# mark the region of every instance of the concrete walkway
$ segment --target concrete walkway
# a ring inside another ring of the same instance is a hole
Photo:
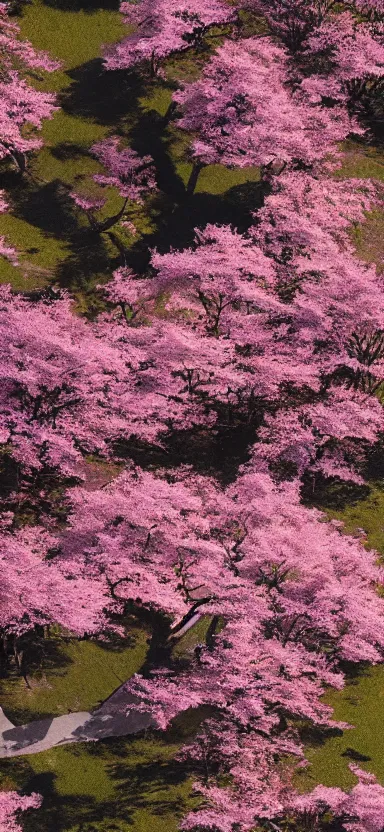
[[[70,743],[93,741],[110,737],[119,737],[137,733],[155,724],[149,714],[129,708],[137,701],[126,689],[126,682],[93,712],[79,712],[33,721],[23,726],[15,726],[8,720],[0,706],[0,758],[32,754],[47,750],[53,747]],[[201,617],[201,613],[196,612],[191,618],[177,633],[174,637],[179,638],[195,625]]]
[[[144,713],[128,708],[134,701],[134,697],[128,693],[123,685],[93,713],[85,712],[76,712],[53,718],[48,718],[37,720],[23,726],[14,726],[6,717],[0,707],[0,757],[8,757],[32,754],[47,750],[53,747],[69,743],[95,741],[112,736],[117,737],[137,733],[154,724],[149,713]]]

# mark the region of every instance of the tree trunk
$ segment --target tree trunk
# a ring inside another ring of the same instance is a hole
[[[122,207],[118,213],[107,219],[101,222],[97,222],[97,230],[99,233],[107,231],[121,219],[124,213],[126,206],[128,202],[128,198],[126,198]]]
[[[156,61],[155,54],[156,53],[152,52],[150,64],[150,78],[152,79],[157,76],[158,65]]]
[[[199,175],[204,166],[203,162],[194,162],[191,173],[187,184],[186,191],[187,195],[191,196],[194,192],[196,187]]]
[[[122,260],[122,265],[125,266],[127,265],[126,258],[126,254],[127,254],[126,250],[124,246],[118,238],[113,232],[108,232],[108,236],[111,241],[118,251],[121,256]]]
[[[167,110],[163,118],[163,120],[165,127],[169,123],[172,118],[173,115],[176,110],[177,106],[176,102],[172,100],[169,105]]]

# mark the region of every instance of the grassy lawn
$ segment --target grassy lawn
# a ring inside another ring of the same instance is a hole
[[[372,178],[380,181],[384,181],[384,160],[383,153],[374,147],[367,147],[351,140],[345,142],[342,149],[344,154],[342,165],[336,173],[336,178]]]
[[[166,737],[147,736],[147,738],[114,740],[58,748],[26,758],[0,761],[0,787],[24,789],[27,793],[35,790],[44,795],[43,807],[23,817],[24,832],[176,832],[179,821],[194,801],[191,795],[192,783],[181,765],[173,760],[179,745]]]
[[[11,191],[13,214],[0,216],[0,231],[20,252],[20,267],[0,260],[0,282],[10,282],[17,290],[30,290],[58,278],[80,297],[79,308],[85,312],[91,287],[110,276],[117,253],[107,238],[90,239],[85,218],[75,209],[67,193],[72,186],[87,192],[90,177],[100,166],[88,153],[92,144],[114,131],[131,136],[138,151],[155,155],[160,185],[173,208],[190,176],[191,166],[188,156],[189,137],[173,127],[166,132],[161,121],[169,106],[173,77],[194,77],[195,68],[186,59],[170,63],[167,81],[131,86],[111,73],[102,75],[100,57],[103,45],[120,39],[124,33],[117,2],[108,2],[91,12],[66,10],[47,0],[35,0],[25,7],[21,22],[22,35],[63,62],[62,69],[36,82],[38,87],[57,92],[62,108],[43,128],[44,149],[31,161],[29,181],[19,182],[14,176]],[[23,788],[28,792],[35,790],[44,795],[43,809],[27,814],[22,822],[26,832],[176,832],[178,822],[192,804],[191,781],[180,763],[173,761],[184,732],[180,722],[179,729],[159,738],[154,736],[61,747],[37,755],[0,761],[0,788]],[[90,641],[59,642],[43,672],[30,675],[30,691],[19,676],[0,681],[0,702],[9,718],[18,723],[79,710],[92,710],[144,663],[147,647],[147,632],[133,629],[126,644],[113,647]],[[356,781],[347,766],[352,759],[375,773],[384,784],[384,765],[380,729],[384,716],[384,666],[363,671],[340,692],[327,693],[327,700],[335,710],[335,718],[352,723],[357,727],[308,747],[309,767],[297,778],[299,788],[307,789],[319,782],[348,788]],[[178,216],[161,226],[164,203],[131,216],[141,235],[164,234],[164,239],[175,238],[179,230],[190,240],[194,223],[235,221],[243,204],[248,211],[249,186],[257,185],[261,173],[255,167],[232,171],[214,164],[201,172],[192,205],[182,206],[180,226]],[[344,520],[349,534],[362,527],[368,534],[367,544],[384,553],[384,493],[375,485],[369,497],[340,511],[328,511],[329,516]],[[384,157],[376,151],[349,141],[338,177],[384,178]],[[384,213],[375,209],[352,235],[359,256],[383,268]],[[205,617],[174,646],[175,658],[190,654],[197,642],[205,637],[209,621]],[[122,201],[112,189],[103,212],[105,216],[118,210]],[[97,484],[105,475],[96,460],[89,478]],[[196,722],[188,715],[184,721],[192,732]]]
[[[373,485],[369,496],[352,504],[339,511],[327,508],[327,515],[334,519],[343,521],[345,525],[345,530],[348,534],[359,535],[358,529],[363,529],[367,536],[366,545],[377,550],[384,556],[384,491],[377,485]]]
[[[309,790],[319,783],[329,786],[338,786],[347,790],[358,781],[348,768],[348,763],[355,762],[361,767],[374,773],[384,785],[384,757],[383,753],[381,727],[384,721],[384,665],[373,667],[361,667],[354,677],[349,678],[343,691],[329,691],[323,699],[334,709],[334,719],[349,723],[352,728],[328,737],[317,735],[315,742],[307,747],[307,755],[310,765],[296,776],[296,785],[301,791]],[[344,521],[347,534],[359,535],[358,529],[363,529],[367,533],[366,546],[374,548],[384,557],[384,491],[375,485],[368,497],[348,506],[341,511],[327,510],[327,515],[332,518]]]
[[[22,820],[24,832],[149,832],[176,832],[180,819],[197,803],[192,791],[193,780],[180,762],[174,758],[182,743],[188,740],[197,729],[204,714],[194,711],[178,717],[173,727],[166,733],[157,735],[150,732],[139,738],[110,739],[95,743],[84,743],[59,747],[34,755],[0,761],[0,789],[18,789],[29,793],[35,790],[44,796],[42,809],[24,814]],[[30,693],[22,684],[4,687],[0,692],[0,701],[10,717],[13,703],[16,711],[32,719],[43,713],[62,713],[70,709],[92,708],[121,682],[139,668],[145,657],[147,634],[143,631],[132,631],[134,644],[121,650],[111,651],[89,641],[68,645],[62,652],[68,663],[62,669],[45,672],[48,684],[37,684]],[[177,644],[178,657],[187,654],[206,633],[209,619],[205,618]]]
[[[355,679],[351,679],[342,692],[330,692],[324,697],[326,702],[333,707],[335,719],[347,722],[354,727],[325,740],[320,738],[318,742],[307,749],[307,755],[310,765],[296,777],[296,784],[300,790],[309,790],[319,783],[329,786],[338,786],[347,790],[358,781],[348,767],[348,763],[355,762],[362,768],[374,773],[382,784],[384,784],[384,761],[381,726],[384,720],[384,668],[382,665],[372,668],[363,669]]]
[[[86,154],[90,146],[109,132],[108,126],[77,113],[59,110],[52,119],[44,123],[42,134],[45,146],[30,164],[31,180],[19,183],[16,176],[13,194],[13,216],[0,215],[0,234],[4,234],[20,252],[20,265],[16,268],[2,259],[0,265],[0,282],[11,282],[15,289],[28,290],[42,286],[55,278],[57,267],[70,256],[76,225],[84,226],[84,219],[78,217],[65,191],[65,186],[72,185],[78,178],[98,170],[98,164]],[[49,51],[52,56],[62,61],[62,69],[35,83],[38,88],[49,90],[62,95],[76,84],[76,68],[89,64],[100,56],[102,45],[120,39],[125,32],[119,11],[99,9],[93,13],[70,11],[52,7],[38,0],[26,6],[20,22],[22,36],[31,40],[36,47]],[[118,203],[117,195],[112,193],[106,211]],[[63,144],[72,148],[72,157],[62,149]],[[46,219],[48,213],[50,220],[47,228]]]
[[[114,9],[103,9],[101,2],[91,13],[75,7],[73,11],[60,8],[64,4],[56,3],[48,4],[39,0],[33,0],[33,3],[26,5],[20,23],[22,36],[31,41],[36,48],[48,51],[50,55],[63,62],[62,73],[55,73],[56,83],[53,85],[49,84],[49,88],[59,89],[68,84],[69,80],[64,73],[76,67],[93,59],[100,54],[101,46],[114,42],[122,38],[126,30],[123,25],[121,16],[118,11],[119,4],[115,2]]]
[[[373,147],[366,147],[352,141],[346,141],[343,147],[344,154],[342,166],[336,172],[336,178],[358,178],[363,179],[370,178],[379,182],[384,182],[384,153]],[[367,214],[365,222],[351,230],[352,239],[359,257],[367,262],[374,263],[380,274],[384,268],[384,209],[376,209]]]
[[[145,630],[132,629],[127,632],[127,637],[122,645],[103,644],[90,641],[72,641],[65,643],[60,639],[50,639],[47,644],[47,656],[44,662],[44,669],[28,677],[32,689],[28,689],[23,679],[16,675],[9,678],[0,680],[0,702],[8,718],[18,724],[46,716],[59,715],[74,711],[93,710],[118,687],[139,669],[145,660],[148,634]]]
[[[68,193],[73,186],[83,194],[95,189],[89,180],[101,167],[89,154],[90,146],[115,131],[131,136],[137,151],[154,155],[161,190],[160,209],[134,210],[130,216],[141,235],[163,234],[162,204],[181,196],[192,168],[188,160],[189,136],[173,128],[167,132],[158,120],[168,109],[175,75],[192,76],[202,61],[189,59],[170,61],[168,81],[159,81],[149,84],[103,72],[100,58],[104,45],[122,38],[126,31],[116,4],[109,2],[91,12],[64,9],[43,0],[33,0],[24,9],[20,22],[22,35],[63,62],[61,69],[34,82],[38,88],[56,92],[61,109],[42,126],[44,148],[30,161],[28,181],[20,181],[16,174],[10,177],[12,216],[0,215],[0,232],[20,251],[20,264],[16,266],[0,259],[0,282],[10,282],[15,289],[28,291],[58,279],[80,298],[80,308],[86,309],[88,301],[83,299],[97,284],[109,278],[118,261],[117,251],[106,234],[90,241],[86,218],[73,204]],[[236,217],[237,204],[219,216],[220,199],[236,190],[259,180],[259,169],[228,170],[217,164],[202,170],[196,190],[196,205],[181,212],[182,235],[193,236],[193,225],[208,221],[231,221]],[[107,202],[100,215],[105,217],[116,213],[121,205],[121,197],[112,189],[107,190]],[[129,248],[133,241],[125,236],[122,228],[114,228],[125,246]],[[172,236],[177,236],[177,229],[172,225]],[[209,194],[212,201],[202,199]]]
[[[352,235],[358,255],[365,261],[375,264],[379,274],[382,274],[384,270],[384,210],[376,209],[367,214],[365,222],[359,226],[354,230]]]

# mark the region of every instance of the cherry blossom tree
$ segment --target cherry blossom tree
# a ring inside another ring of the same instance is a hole
[[[138,3],[122,2],[121,7],[125,22],[136,27],[136,31],[118,44],[108,48],[105,52],[105,67],[111,70],[132,68],[143,63],[149,63],[151,76],[156,75],[165,59],[175,52],[182,52],[191,47],[200,48],[211,27],[235,21],[235,10],[221,0],[209,0],[204,5],[198,0],[185,0],[181,3],[176,0],[160,0],[155,5],[147,0],[142,0]]]
[[[358,779],[358,783],[348,794],[337,788],[328,788],[321,786],[316,787],[310,794],[296,799],[295,804],[300,813],[315,826],[321,821],[321,817],[327,811],[340,822],[341,828],[353,832],[378,832],[383,828],[384,820],[384,788],[377,783],[375,776],[367,773],[352,763],[349,767]]]
[[[118,137],[111,137],[98,143],[90,149],[93,154],[106,169],[107,173],[101,174],[94,174],[93,180],[103,187],[112,186],[116,188],[124,201],[120,210],[114,215],[103,220],[97,219],[96,214],[105,204],[106,199],[83,195],[74,191],[71,195],[74,201],[86,214],[92,228],[100,233],[108,230],[122,218],[126,209],[128,202],[142,204],[145,197],[152,193],[157,188],[152,157],[148,156],[141,157],[129,147],[119,149],[120,141]]]
[[[1,72],[0,89],[0,159],[11,158],[21,172],[26,168],[26,154],[41,147],[42,141],[33,134],[27,136],[25,128],[30,127],[40,129],[43,119],[51,117],[55,111],[55,96],[51,93],[39,91],[28,84],[19,72],[20,61],[27,71],[40,69],[50,72],[58,68],[60,63],[51,60],[46,54],[36,52],[30,43],[19,40],[19,27],[8,17],[6,3],[0,3],[0,52]]]
[[[249,38],[238,42],[226,41],[206,66],[200,79],[189,84],[174,94],[174,100],[182,107],[183,113],[178,123],[184,129],[198,134],[192,145],[192,157],[195,162],[188,186],[189,192],[193,192],[199,171],[206,164],[220,163],[228,166],[242,167],[250,165],[265,166],[274,164],[283,165],[300,162],[309,165],[324,157],[324,147],[331,151],[336,142],[346,137],[352,129],[357,129],[343,107],[326,108],[312,102],[303,85],[291,94],[287,84],[287,58],[284,50],[269,38]]]
[[[358,21],[349,11],[334,16],[322,23],[308,39],[303,57],[307,73],[309,68],[315,72],[302,83],[314,99],[332,99],[340,102],[344,100],[348,109],[358,114],[362,122],[367,124],[373,130],[377,118],[378,104],[384,81],[384,50],[380,33],[376,31],[374,23]]]
[[[365,133],[351,113],[352,96],[382,77],[381,2],[364,2],[343,10],[328,0],[259,0],[250,7],[265,18],[270,30],[260,37],[231,33],[206,63],[201,76],[173,94],[181,112],[179,127],[191,132],[193,168],[188,188],[192,194],[202,164],[262,167],[263,203],[245,231],[212,222],[198,229],[190,246],[149,251],[149,267],[138,274],[129,265],[115,271],[110,282],[100,288],[105,310],[90,322],[75,315],[70,295],[54,290],[30,297],[1,288],[1,465],[6,483],[1,521],[2,581],[0,627],[3,644],[25,676],[27,639],[54,622],[77,635],[104,633],[129,612],[153,624],[150,662],[126,685],[139,710],[151,711],[158,729],[165,729],[177,715],[191,708],[210,714],[178,756],[194,768],[199,805],[182,820],[182,828],[223,832],[250,832],[254,829],[325,828],[326,818],[350,832],[382,832],[383,788],[369,775],[354,768],[358,782],[349,793],[319,786],[310,795],[298,796],[292,785],[292,769],[306,763],[297,723],[348,730],[346,723],[337,723],[322,696],[326,687],[343,688],[345,662],[381,662],[384,654],[383,571],[376,553],[302,500],[303,483],[318,476],[362,483],[366,453],[383,433],[384,297],[381,276],[357,258],[349,233],[381,199],[380,189],[369,182],[333,177],[342,157],[338,143],[352,132]],[[122,5],[123,14],[138,30],[106,53],[106,69],[127,69],[149,62],[153,75],[170,54],[201,46],[235,20],[235,6],[212,0],[205,6],[190,0],[184,6],[165,0],[150,8],[147,1]],[[93,194],[72,193],[96,232],[106,231],[122,218],[128,201],[140,204],[155,188],[154,164],[112,136],[91,148],[104,170],[93,176],[96,186],[117,188],[124,205],[114,217],[99,219],[103,201]],[[38,99],[15,69],[19,38],[4,16],[4,32],[11,42],[4,121],[18,135],[3,156],[33,150],[23,128],[48,116],[53,101]],[[230,443],[242,431],[245,452],[225,480],[211,461],[199,457],[199,441]],[[90,487],[86,476],[89,453],[106,462],[119,462],[119,473],[104,487]],[[181,658],[174,646],[186,627],[205,617],[207,634]],[[4,823],[12,824],[14,811],[36,805],[10,793],[4,799]],[[26,47],[26,64],[40,60]]]
[[[42,800],[41,796],[35,793],[27,796],[21,796],[13,791],[2,791],[0,794],[0,823],[2,832],[22,832],[22,828],[18,821],[19,813],[31,809],[37,809],[41,804]]]
[[[335,0],[270,0],[246,0],[245,7],[265,17],[272,32],[280,37],[283,43],[294,53],[298,52],[304,45],[308,37],[324,20],[336,5]]]
[[[276,767],[276,760],[290,754],[303,761],[303,749],[288,717],[294,715],[322,726],[333,725],[331,710],[319,700],[323,684],[339,687],[344,683],[338,668],[339,658],[355,661],[380,659],[384,642],[384,623],[381,600],[372,590],[372,584],[382,580],[382,572],[360,543],[342,535],[337,528],[320,522],[321,514],[301,507],[297,484],[274,485],[270,477],[253,471],[250,466],[224,494],[214,483],[189,474],[169,484],[160,473],[155,477],[134,470],[101,493],[92,492],[85,504],[79,491],[72,528],[64,545],[73,552],[73,541],[82,533],[88,561],[105,571],[119,601],[159,607],[181,624],[198,609],[226,623],[221,631],[213,629],[191,655],[187,666],[154,669],[150,677],[135,676],[126,688],[141,699],[140,709],[151,709],[159,727],[164,728],[180,710],[209,704],[216,714],[182,755],[195,761],[203,771],[197,789],[209,806],[189,815],[185,828],[207,826],[229,831],[237,821],[245,831],[252,828],[257,819],[275,818],[291,809],[294,795],[289,780]],[[231,774],[231,787],[218,789],[215,779],[218,774]],[[137,516],[137,490],[142,488],[146,498],[139,520]]]

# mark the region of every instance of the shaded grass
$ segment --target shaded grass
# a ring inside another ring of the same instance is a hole
[[[384,181],[384,157],[382,151],[372,146],[365,145],[351,140],[345,142],[342,147],[343,151],[343,158],[341,167],[335,173],[336,178],[372,178],[380,181]]]
[[[200,643],[205,643],[211,620],[211,616],[202,616],[195,626],[190,629],[177,641],[172,651],[172,654],[175,659],[182,659],[190,657],[196,647]]]
[[[97,8],[90,14],[83,10],[67,11],[36,0],[25,7],[20,22],[22,36],[32,41],[35,47],[46,50],[54,57],[64,62],[61,69],[34,82],[38,88],[61,93],[73,83],[69,73],[75,67],[100,55],[102,44],[113,42],[122,37],[125,31],[118,10]],[[72,185],[80,177],[96,172],[101,167],[88,154],[89,147],[108,133],[108,128],[89,119],[78,117],[59,110],[51,120],[46,120],[43,125],[42,136],[45,146],[30,164],[32,180],[27,183],[29,191],[34,190],[47,215],[51,210],[44,197],[44,183],[57,182]],[[15,289],[28,290],[41,287],[45,283],[54,279],[58,265],[66,260],[72,241],[68,238],[63,240],[63,230],[59,221],[47,234],[47,229],[38,227],[38,219],[24,215],[25,204],[20,201],[14,208],[15,216],[0,216],[0,231],[21,252],[20,267],[15,267],[2,260],[0,266],[0,282],[10,282]],[[108,194],[108,203],[105,209],[106,213],[118,203],[117,194],[112,191]],[[60,146],[64,142],[77,149],[71,154],[60,154]],[[19,191],[23,189],[24,183],[20,183]],[[28,249],[34,249],[35,253],[31,255]],[[80,227],[85,220],[79,219]]]
[[[364,222],[359,226],[354,229],[351,235],[358,255],[367,262],[374,263],[379,274],[382,274],[384,270],[384,211],[378,208],[368,213]]]
[[[153,735],[146,738],[102,741],[95,744],[80,744],[58,748],[29,757],[2,761],[0,765],[0,784],[4,787],[21,789],[27,793],[37,791],[44,796],[43,807],[23,815],[23,825],[25,832],[117,832],[176,832],[180,818],[197,802],[191,796],[192,782],[182,764],[173,761],[179,745]]]
[[[80,641],[74,640],[65,642],[62,638],[47,640],[46,649],[47,653],[42,670],[29,675],[30,691],[23,680],[19,675],[0,680],[0,694],[1,704],[9,719],[19,724],[46,716],[55,716],[76,711],[93,710],[129,677],[139,670],[146,658],[148,633],[143,629],[128,629],[126,638],[120,642],[104,643],[85,640]]]
[[[0,216],[0,230],[21,252],[19,268],[2,262],[0,266],[0,280],[11,283],[15,289],[32,290],[56,280],[77,295],[80,309],[94,306],[93,287],[109,278],[113,269],[120,263],[118,251],[105,234],[96,241],[88,239],[86,219],[72,206],[68,193],[73,186],[84,193],[94,189],[89,178],[101,167],[89,154],[90,147],[113,130],[125,135],[134,128],[133,145],[137,151],[153,153],[158,170],[159,187],[164,191],[154,206],[148,205],[145,217],[142,211],[134,211],[133,220],[143,240],[141,248],[158,243],[157,234],[168,246],[171,236],[181,247],[192,239],[194,225],[212,221],[236,223],[237,207],[236,198],[221,210],[219,203],[224,195],[259,180],[259,171],[255,168],[231,171],[218,165],[211,166],[202,171],[191,211],[186,205],[175,224],[173,216],[168,224],[168,213],[183,196],[192,166],[188,159],[190,137],[173,127],[167,134],[165,125],[155,122],[166,113],[177,76],[193,78],[209,56],[209,52],[176,57],[169,62],[166,81],[160,80],[150,83],[132,73],[104,72],[100,57],[103,45],[120,39],[126,32],[115,3],[74,0],[51,3],[46,0],[33,0],[24,7],[21,23],[22,35],[63,62],[61,69],[34,82],[38,88],[57,92],[60,109],[51,120],[44,121],[42,132],[44,147],[29,164],[32,178],[28,183],[28,198],[23,195],[23,182],[16,186],[14,213],[16,222]],[[106,205],[100,217],[110,216],[119,210],[122,200],[114,189],[108,189]],[[29,210],[28,199],[33,196],[33,209],[38,202],[53,219],[48,230],[34,210]],[[128,251],[134,243],[117,227],[119,240]],[[46,204],[48,183],[57,183],[55,195],[52,189]],[[64,191],[67,195],[64,219],[61,209]],[[242,193],[241,198],[241,216],[248,196]],[[196,200],[208,194],[218,200]],[[88,253],[93,248],[95,257]]]

